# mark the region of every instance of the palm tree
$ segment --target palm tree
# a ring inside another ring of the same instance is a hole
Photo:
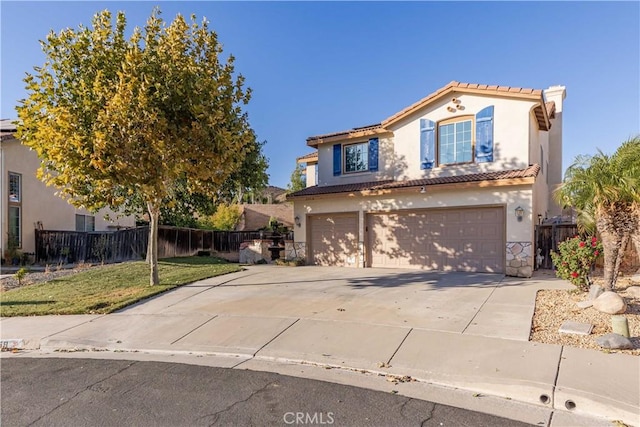
[[[635,137],[625,142],[612,157],[599,151],[595,156],[578,156],[575,161],[566,171],[564,181],[555,194],[557,201],[565,207],[572,206],[585,216],[591,212],[595,220],[596,228],[602,240],[604,251],[604,271],[605,289],[612,290],[615,286],[623,256],[623,250],[632,236],[638,236],[640,224],[640,193],[638,187],[640,180],[639,169],[640,137]]]
[[[614,154],[619,164],[620,169],[625,171],[625,175],[628,176],[632,186],[632,189],[635,193],[635,200],[632,205],[634,216],[637,222],[632,232],[630,237],[635,248],[636,253],[640,258],[640,134],[622,144]],[[640,273],[640,268],[637,273]]]

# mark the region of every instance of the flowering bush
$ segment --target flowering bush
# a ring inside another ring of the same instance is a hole
[[[559,253],[551,252],[552,260],[556,268],[556,275],[561,278],[569,281],[583,291],[587,291],[591,283],[590,281],[589,274],[594,263],[603,250],[602,243],[595,237],[588,238],[583,241],[578,235],[563,242],[558,245]]]

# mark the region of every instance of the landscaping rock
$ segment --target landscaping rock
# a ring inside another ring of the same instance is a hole
[[[640,286],[632,286],[626,289],[627,296],[628,295],[633,298],[638,299],[640,299]]]
[[[604,290],[601,286],[597,285],[591,285],[589,291],[588,300],[594,300],[600,296],[604,291]]]
[[[633,283],[637,283],[640,284],[640,271],[639,271],[630,277],[630,281]]]
[[[632,342],[627,338],[621,335],[613,333],[609,333],[600,337],[596,338],[596,343],[600,346],[604,348],[611,349],[629,349],[633,348]]]
[[[598,298],[593,301],[593,308],[601,312],[609,314],[621,314],[625,312],[627,308],[626,303],[622,297],[616,293],[611,291],[608,291],[601,294]]]
[[[576,304],[579,308],[584,309],[591,307],[593,304],[593,300],[584,300],[586,301],[577,302]]]

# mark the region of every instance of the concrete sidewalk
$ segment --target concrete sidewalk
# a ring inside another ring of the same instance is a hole
[[[475,409],[527,422],[553,426],[602,423],[618,419],[630,425],[640,425],[640,361],[637,357],[527,342],[536,290],[546,286],[563,287],[563,282],[550,280],[507,280],[491,275],[435,274],[341,269],[258,267],[185,286],[115,314],[90,316],[54,316],[0,319],[0,334],[4,345],[38,350],[31,355],[61,355],[59,351],[94,350],[77,356],[134,358],[178,355],[182,360],[216,366],[272,371],[381,389],[393,387],[397,393]],[[2,357],[24,357],[27,353],[4,353]]]

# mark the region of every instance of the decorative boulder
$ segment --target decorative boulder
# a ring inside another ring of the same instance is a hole
[[[621,314],[625,312],[627,308],[626,303],[622,297],[616,293],[611,291],[608,291],[603,293],[597,298],[593,302],[593,308],[601,312],[609,314]]]
[[[604,348],[611,349],[632,349],[633,347],[632,342],[627,338],[621,335],[613,333],[609,333],[597,338],[596,339],[596,343],[600,346]]]
[[[600,296],[604,291],[604,290],[601,286],[597,285],[591,285],[589,291],[588,300],[594,300]]]
[[[640,299],[640,286],[632,286],[626,289],[626,291],[627,295],[631,297],[636,299]]]

